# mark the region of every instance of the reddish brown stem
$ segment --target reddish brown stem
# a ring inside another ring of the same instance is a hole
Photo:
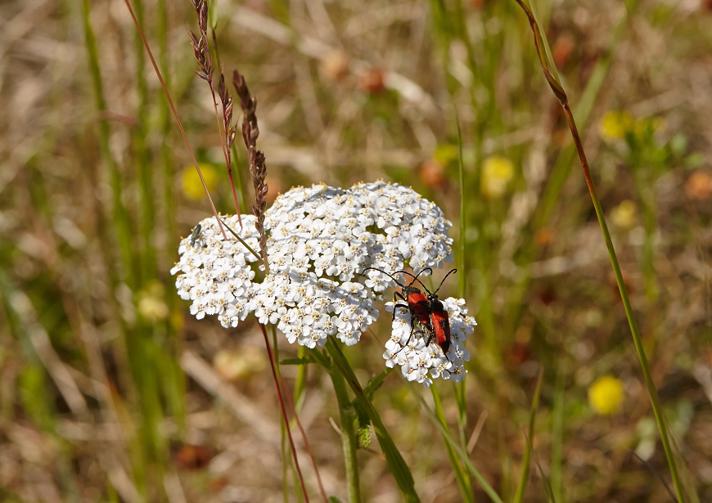
[[[263,336],[273,377],[275,387],[277,394],[281,412],[285,425],[292,455],[305,501],[309,502],[309,496],[305,484],[303,475],[300,468],[296,449],[289,424],[289,419],[285,405],[284,396],[279,382],[279,378],[277,373],[273,354],[266,330],[265,326],[260,323],[259,326]]]
[[[157,77],[159,80],[173,117],[178,128],[185,147],[193,161],[196,170],[204,190],[208,198],[212,212],[216,219],[224,239],[228,239],[208,188],[194,152],[181,121],[169,90],[155,59],[142,27],[138,21],[131,4],[129,0],[123,0],[131,16],[132,20],[145,48]]]
[[[320,475],[316,461],[309,443],[307,435],[297,413],[296,408],[287,387],[282,379],[280,377],[280,383],[290,411],[291,411],[299,429],[303,440],[305,449],[309,457],[317,479],[319,490],[324,501],[327,502],[328,500]]]

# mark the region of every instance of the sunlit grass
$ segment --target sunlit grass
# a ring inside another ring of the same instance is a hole
[[[290,424],[309,496],[318,501],[320,489],[307,452],[312,451],[327,494],[345,500],[585,501],[650,499],[672,485],[679,500],[707,497],[709,381],[706,377],[709,316],[709,170],[706,166],[709,104],[698,86],[709,76],[699,57],[711,44],[701,25],[706,15],[659,3],[609,2],[594,12],[589,6],[537,0],[536,7],[591,162],[600,204],[611,211],[618,266],[612,274],[589,201],[576,170],[576,153],[535,58],[530,29],[515,2],[437,0],[427,3],[331,3],[243,5],[210,2],[221,66],[241,68],[259,102],[260,140],[274,187],[386,179],[410,185],[443,208],[451,221],[457,281],[442,289],[464,298],[478,322],[465,382],[426,389],[404,382],[396,372],[383,372],[382,343],[390,335],[387,322],[375,324],[354,349],[332,344],[317,352],[291,346],[275,333],[276,373],[304,425],[307,450],[290,409]],[[229,332],[190,317],[167,272],[176,258],[178,238],[212,212],[193,164],[205,166],[217,210],[232,211],[234,204],[207,89],[197,80],[187,32],[196,25],[190,3],[133,1],[195,150],[195,159],[188,155],[135,30],[118,7],[109,11],[88,1],[45,10],[13,1],[0,8],[8,24],[0,82],[7,118],[0,121],[8,169],[1,177],[0,310],[0,465],[0,499],[42,500],[41,488],[71,500],[226,500],[237,490],[254,499],[304,500],[268,366],[227,376],[213,359],[226,346],[237,360],[263,345],[254,323]],[[235,191],[241,212],[252,211],[251,183],[243,150],[234,147]],[[607,374],[618,381],[589,402],[589,389]],[[631,346],[616,288],[621,289],[634,338]],[[653,54],[662,44],[670,55]]]

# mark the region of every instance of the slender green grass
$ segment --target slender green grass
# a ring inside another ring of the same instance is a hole
[[[155,223],[155,199],[152,167],[150,165],[150,154],[148,142],[148,128],[149,108],[148,87],[145,69],[145,55],[140,35],[136,32],[134,38],[135,78],[138,101],[137,103],[133,133],[134,158],[138,175],[139,199],[139,233],[141,241],[142,251],[139,255],[141,284],[145,284],[150,278],[154,278],[156,273],[156,255],[154,243]],[[144,24],[144,9],[143,0],[134,0],[134,8],[138,22],[142,27]]]
[[[396,445],[382,421],[380,415],[359,382],[348,361],[337,343],[330,337],[326,345],[326,349],[336,369],[340,373],[355,395],[357,404],[368,417],[373,427],[391,473],[394,477],[406,501],[411,502],[419,501],[414,486],[414,481],[411,471],[400,453]]]
[[[534,393],[532,400],[529,419],[528,430],[526,437],[526,446],[522,463],[522,470],[519,482],[513,500],[514,503],[521,503],[524,499],[524,495],[529,478],[530,472],[530,466],[535,430],[536,415],[539,407],[540,396],[544,373],[542,368],[538,376]]]
[[[356,414],[350,402],[343,376],[338,372],[334,370],[329,372],[334,388],[340,413],[342,446],[346,476],[348,496],[351,503],[357,503],[361,501],[361,497],[357,454],[358,442],[355,429],[356,419]]]
[[[573,112],[577,123],[584,129],[590,121],[594,105],[603,88],[607,76],[612,66],[617,47],[628,32],[631,18],[635,13],[639,4],[638,0],[627,0],[625,13],[613,28],[607,52],[597,60]],[[572,171],[576,155],[576,151],[573,145],[565,148],[559,153],[547,178],[546,182],[531,220],[531,230],[529,235],[533,236],[550,222],[556,208],[560,201],[561,192]],[[537,246],[533,239],[528,239],[519,251],[517,261],[524,270],[517,283],[511,290],[509,304],[510,308],[507,317],[510,333],[519,323],[523,312],[524,300],[531,278],[528,269],[535,258]]]
[[[499,495],[489,483],[484,476],[474,465],[470,459],[467,451],[462,448],[448,430],[438,421],[436,413],[429,407],[423,398],[414,390],[412,390],[421,405],[426,411],[429,418],[440,432],[445,441],[458,457],[463,464],[478,483],[484,492],[496,503],[503,503],[502,499]]]
[[[445,439],[445,445],[450,463],[453,469],[462,500],[469,502],[474,501],[474,497],[472,485],[469,475],[464,469],[454,450]],[[443,429],[447,430],[448,426],[444,411],[439,393],[435,385],[430,386],[434,404],[434,412],[437,420]],[[460,438],[461,445],[466,451],[466,446]]]
[[[555,385],[553,409],[552,412],[551,439],[551,466],[550,475],[552,490],[552,497],[555,502],[564,502],[563,478],[564,468],[563,456],[565,428],[565,374],[563,364],[560,364],[557,370]]]
[[[616,252],[608,228],[603,210],[597,196],[590,173],[589,165],[573,115],[568,103],[568,97],[558,77],[555,65],[552,64],[547,41],[540,29],[530,4],[528,0],[516,0],[527,16],[531,27],[539,60],[548,84],[561,105],[574,141],[581,164],[585,181],[587,186],[615,276],[629,326],[633,342],[641,368],[645,385],[649,396],[663,448],[679,503],[686,501],[685,492],[678,472],[675,454],[672,449],[667,426],[658,396],[657,389],[651,375],[646,354],[629,298]]]
[[[173,257],[175,253],[175,244],[178,234],[177,229],[176,210],[175,175],[174,158],[169,140],[172,129],[172,125],[169,107],[165,100],[161,100],[159,121],[162,138],[160,150],[162,174],[162,189],[164,217],[162,223],[165,235],[164,243],[165,247],[164,252],[165,257]],[[158,61],[166,82],[166,86],[171,89],[172,79],[170,55],[168,45],[168,15],[167,0],[158,0],[158,24],[157,28],[158,42]],[[173,307],[176,296],[170,292],[166,292],[170,307]]]
[[[110,131],[106,116],[108,110],[102,82],[101,69],[96,39],[91,22],[91,6],[90,0],[82,0],[82,20],[89,71],[94,92],[95,104],[98,114],[98,133],[100,149],[104,162],[107,168],[112,198],[112,217],[116,234],[114,237],[119,250],[119,256],[124,279],[130,286],[135,284],[136,273],[133,253],[131,244],[132,240],[132,233],[129,216],[122,200],[123,181],[119,166],[110,149]]]
[[[458,293],[460,298],[467,298],[468,294],[469,279],[469,267],[467,259],[467,253],[466,238],[468,222],[467,218],[468,212],[468,202],[469,198],[466,195],[466,185],[465,170],[463,156],[463,144],[459,118],[456,113],[456,122],[458,137],[458,173],[460,208],[460,217],[458,243],[459,247],[458,260],[459,270]],[[454,384],[456,402],[458,409],[457,422],[460,441],[463,446],[467,445],[466,437],[467,423],[467,376],[459,383]],[[468,477],[469,486],[471,489],[471,482]]]
[[[160,100],[159,111],[159,122],[162,139],[160,147],[163,216],[162,221],[164,236],[164,258],[169,260],[174,257],[177,239],[177,231],[174,182],[175,175],[174,160],[169,140],[171,131],[171,120],[169,108],[165,100]],[[159,335],[172,350],[164,355],[161,374],[168,376],[163,385],[168,406],[178,425],[181,434],[185,431],[187,414],[185,398],[186,388],[186,379],[180,368],[177,357],[182,349],[182,342],[176,333],[174,325],[170,317],[162,324],[163,330]],[[171,68],[168,44],[168,8],[166,0],[159,0],[157,12],[158,61],[169,89],[172,83]],[[170,285],[164,293],[169,312],[173,312],[177,304],[177,298],[174,287]]]

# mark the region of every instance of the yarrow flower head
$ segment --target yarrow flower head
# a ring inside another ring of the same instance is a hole
[[[255,272],[252,266],[259,259],[229,233],[225,239],[215,218],[210,217],[201,221],[194,229],[190,236],[183,239],[179,245],[180,260],[170,271],[173,276],[177,274],[176,285],[178,294],[182,299],[191,301],[190,311],[198,320],[208,315],[215,315],[224,327],[236,327],[239,321],[243,321],[252,309],[251,302],[256,293]],[[241,238],[254,250],[259,249],[259,236],[255,227],[256,218],[251,215],[244,215],[242,219]],[[239,223],[238,216],[220,217],[225,225],[237,230]]]
[[[389,369],[399,365],[406,380],[419,382],[428,386],[436,379],[451,380],[458,382],[464,378],[466,371],[463,364],[471,358],[465,346],[466,339],[473,332],[476,322],[474,318],[468,315],[464,299],[447,298],[441,299],[444,309],[448,313],[451,341],[446,355],[443,350],[433,339],[431,334],[419,327],[417,323],[411,325],[411,315],[407,309],[396,309],[392,324],[392,334],[386,343],[383,356]],[[386,311],[393,312],[395,304],[389,301],[386,305]]]
[[[228,233],[225,240],[214,217],[205,218],[196,228],[200,231],[182,240],[179,247],[180,259],[172,270],[180,297],[191,301],[191,313],[199,319],[214,314],[224,327],[234,327],[253,312],[260,323],[276,325],[290,342],[313,348],[323,345],[331,335],[348,345],[355,344],[380,313],[375,304],[393,283],[392,278],[375,270],[398,271],[408,266],[415,270],[437,267],[451,258],[452,238],[447,234],[451,226],[440,208],[411,189],[381,181],[358,184],[348,189],[320,185],[294,188],[279,196],[265,214],[267,264],[259,264],[260,243],[255,217],[244,215],[241,226],[236,215],[224,218],[225,226],[240,236],[247,246]],[[467,326],[474,324],[458,302],[449,298],[445,304],[451,315],[453,345],[445,362],[433,360],[419,382],[440,376],[451,378],[465,372],[461,364],[467,357],[463,345]],[[404,357],[424,353],[416,337],[392,362],[402,366],[407,377]],[[400,335],[393,341],[402,339],[402,328],[393,325]],[[426,350],[441,351],[437,345],[431,344]]]

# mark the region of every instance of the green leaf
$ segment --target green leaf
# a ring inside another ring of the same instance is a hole
[[[381,387],[384,382],[386,377],[393,371],[393,368],[387,368],[372,378],[371,378],[364,389],[364,394],[369,398],[367,399],[372,400],[375,392]]]

